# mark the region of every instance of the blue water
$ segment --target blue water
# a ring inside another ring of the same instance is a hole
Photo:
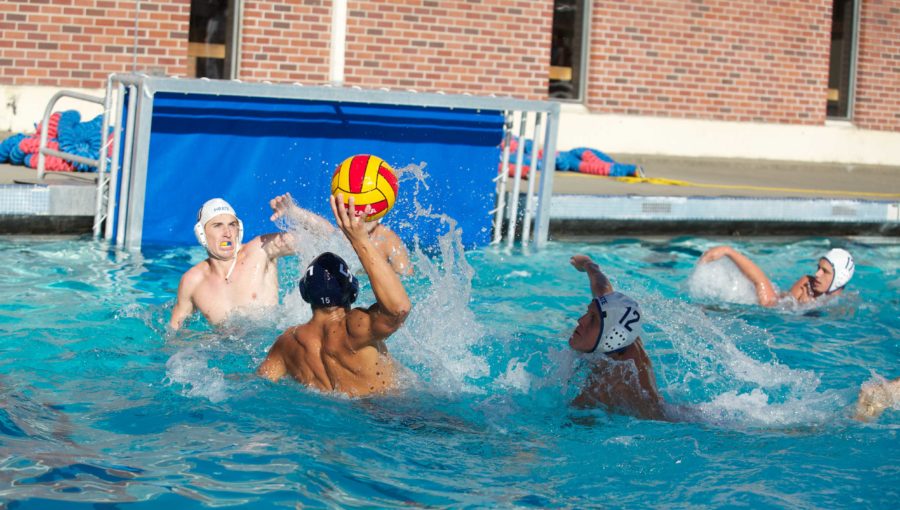
[[[699,254],[722,240],[695,238],[556,243],[531,255],[487,249],[461,253],[451,237],[429,257],[416,253],[417,275],[407,282],[415,308],[406,326],[388,342],[390,350],[410,370],[399,395],[356,401],[306,390],[288,380],[273,385],[251,375],[277,333],[309,316],[290,283],[299,271],[297,257],[280,261],[283,305],[262,318],[235,321],[216,331],[199,318],[177,335],[166,334],[165,326],[181,272],[203,258],[199,248],[150,248],[133,255],[90,240],[4,237],[0,241],[0,500],[10,508],[74,508],[133,502],[152,508],[248,507],[385,508],[416,506],[464,508],[676,508],[693,507],[810,508],[896,508],[900,497],[900,413],[893,409],[867,425],[850,419],[858,386],[879,377],[897,377],[900,351],[900,244],[891,239],[757,239],[732,243],[753,257],[782,289],[814,268],[817,256],[836,244],[856,255],[857,273],[847,294],[823,307],[766,309],[704,298],[688,287]],[[685,422],[656,422],[568,406],[584,374],[584,364],[567,349],[566,340],[589,298],[586,277],[567,266],[570,254],[590,253],[609,274],[615,286],[641,300],[646,320],[644,341],[655,366],[661,392]],[[360,302],[371,302],[371,290],[364,289]]]

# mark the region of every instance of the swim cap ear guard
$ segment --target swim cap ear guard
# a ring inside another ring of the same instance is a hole
[[[314,259],[309,265],[303,276],[297,284],[302,298],[314,308],[333,306],[347,307],[357,300],[359,286],[357,278],[354,277],[345,261],[333,253],[325,252]]]
[[[215,198],[207,201],[198,212],[197,222],[194,227],[195,236],[202,247],[208,250],[208,243],[205,232],[205,225],[214,217],[220,214],[229,214],[237,217],[235,210],[224,200],[220,198]],[[239,247],[242,243],[244,229],[242,221],[238,217],[238,229],[237,244]]]
[[[827,292],[831,293],[844,287],[850,280],[854,274],[855,270],[855,265],[852,256],[844,249],[836,248],[829,251],[822,257],[832,264],[834,277]]]
[[[625,348],[634,343],[642,331],[641,310],[637,302],[622,293],[614,292],[606,295],[594,298],[593,302],[600,313],[600,331],[598,335],[597,342],[591,352],[600,348],[605,355]]]

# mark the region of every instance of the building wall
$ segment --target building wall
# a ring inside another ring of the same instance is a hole
[[[353,85],[478,94],[495,94],[526,99],[546,99],[547,95],[552,13],[552,2],[527,0],[426,0],[422,1],[372,0],[351,1],[347,32],[347,83]]]
[[[244,1],[240,54],[239,79],[248,81],[297,82],[305,84],[321,84],[327,81],[329,74],[331,0],[323,0],[299,2],[295,0],[267,0],[251,1]]]
[[[5,0],[0,3],[0,83],[12,85],[40,85],[68,88],[96,88],[104,86],[108,74],[138,69],[161,74],[184,75],[186,61],[190,0],[158,0],[141,2],[137,22],[137,39],[135,39],[135,10],[138,2],[123,0],[59,0],[47,1]]]
[[[853,123],[862,128],[877,130],[900,131],[900,2],[885,0],[866,0],[862,3],[857,72],[857,81]]]
[[[821,124],[825,121],[831,17],[831,0],[795,0],[791,2],[759,2],[755,0],[704,0],[682,1],[660,0],[598,0],[593,3],[587,106],[594,112],[748,122],[768,122],[798,124]]]
[[[592,22],[585,108],[590,115],[659,119],[783,125],[798,127],[825,126],[831,0],[799,0],[759,3],[753,0],[595,0],[591,8]],[[553,2],[520,0],[349,0],[345,77],[346,85],[509,96],[530,99],[546,99]],[[0,129],[17,129],[34,121],[56,88],[100,90],[109,73],[135,71],[181,76],[187,71],[187,36],[191,0],[3,0],[0,9]],[[329,80],[331,0],[244,0],[239,78],[243,80],[321,84]],[[862,0],[854,129],[900,134],[900,8],[894,0]],[[25,102],[36,102],[32,109],[23,108]],[[613,152],[617,148],[593,142]]]

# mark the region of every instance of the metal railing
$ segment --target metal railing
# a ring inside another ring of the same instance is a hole
[[[104,98],[73,91],[59,91],[50,99],[42,117],[41,124],[40,143],[38,153],[37,178],[43,180],[46,172],[46,156],[51,156],[96,167],[98,172],[95,214],[93,226],[93,233],[95,237],[99,236],[100,227],[106,217],[101,212],[101,207],[106,205],[110,196],[107,189],[111,178],[115,178],[116,172],[107,171],[107,159],[105,155],[108,149],[108,134],[110,123],[110,105],[111,97],[108,80],[107,92]],[[101,145],[97,160],[62,151],[51,149],[48,146],[49,119],[56,104],[63,97],[71,98],[98,104],[103,106],[103,117],[101,131]],[[117,168],[114,163],[113,168]]]

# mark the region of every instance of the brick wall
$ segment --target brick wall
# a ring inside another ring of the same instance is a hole
[[[301,2],[294,0],[262,0],[244,2],[239,78],[246,81],[296,82],[307,84],[321,84],[327,82],[329,73],[331,0],[309,0]]]
[[[186,65],[187,35],[190,0],[157,0],[139,2],[137,48],[134,34],[136,2],[111,0],[3,0],[0,4],[0,83],[15,85],[39,85],[86,88],[104,87],[108,73],[131,71],[135,69],[183,76]]]
[[[588,103],[590,109],[597,112],[738,121],[802,124],[822,124],[825,119],[832,2],[828,0],[796,0],[789,2],[746,0],[598,0],[593,3]]]
[[[854,110],[854,123],[861,128],[881,130],[900,131],[900,2],[884,0],[867,0],[862,3],[857,68],[857,83]]]
[[[527,0],[426,0],[422,1],[372,0],[350,1],[350,14],[348,22],[346,80],[348,84],[379,87],[410,88],[422,91],[439,91],[506,95],[527,99],[543,99],[547,98],[549,56],[552,18],[552,2]]]
[[[586,105],[594,112],[751,122],[820,125],[824,122],[832,0],[795,0],[788,2],[745,0],[594,0]],[[510,96],[531,99],[546,99],[552,16],[551,0],[349,0],[345,81],[349,85]],[[102,88],[109,73],[136,70],[183,77],[187,69],[187,34],[191,0],[0,0],[0,84],[90,88]],[[320,84],[328,81],[331,0],[245,0],[239,77],[244,80]],[[900,131],[900,7],[895,0],[863,0],[854,123],[863,128]],[[138,39],[135,46],[134,28],[137,15]]]

